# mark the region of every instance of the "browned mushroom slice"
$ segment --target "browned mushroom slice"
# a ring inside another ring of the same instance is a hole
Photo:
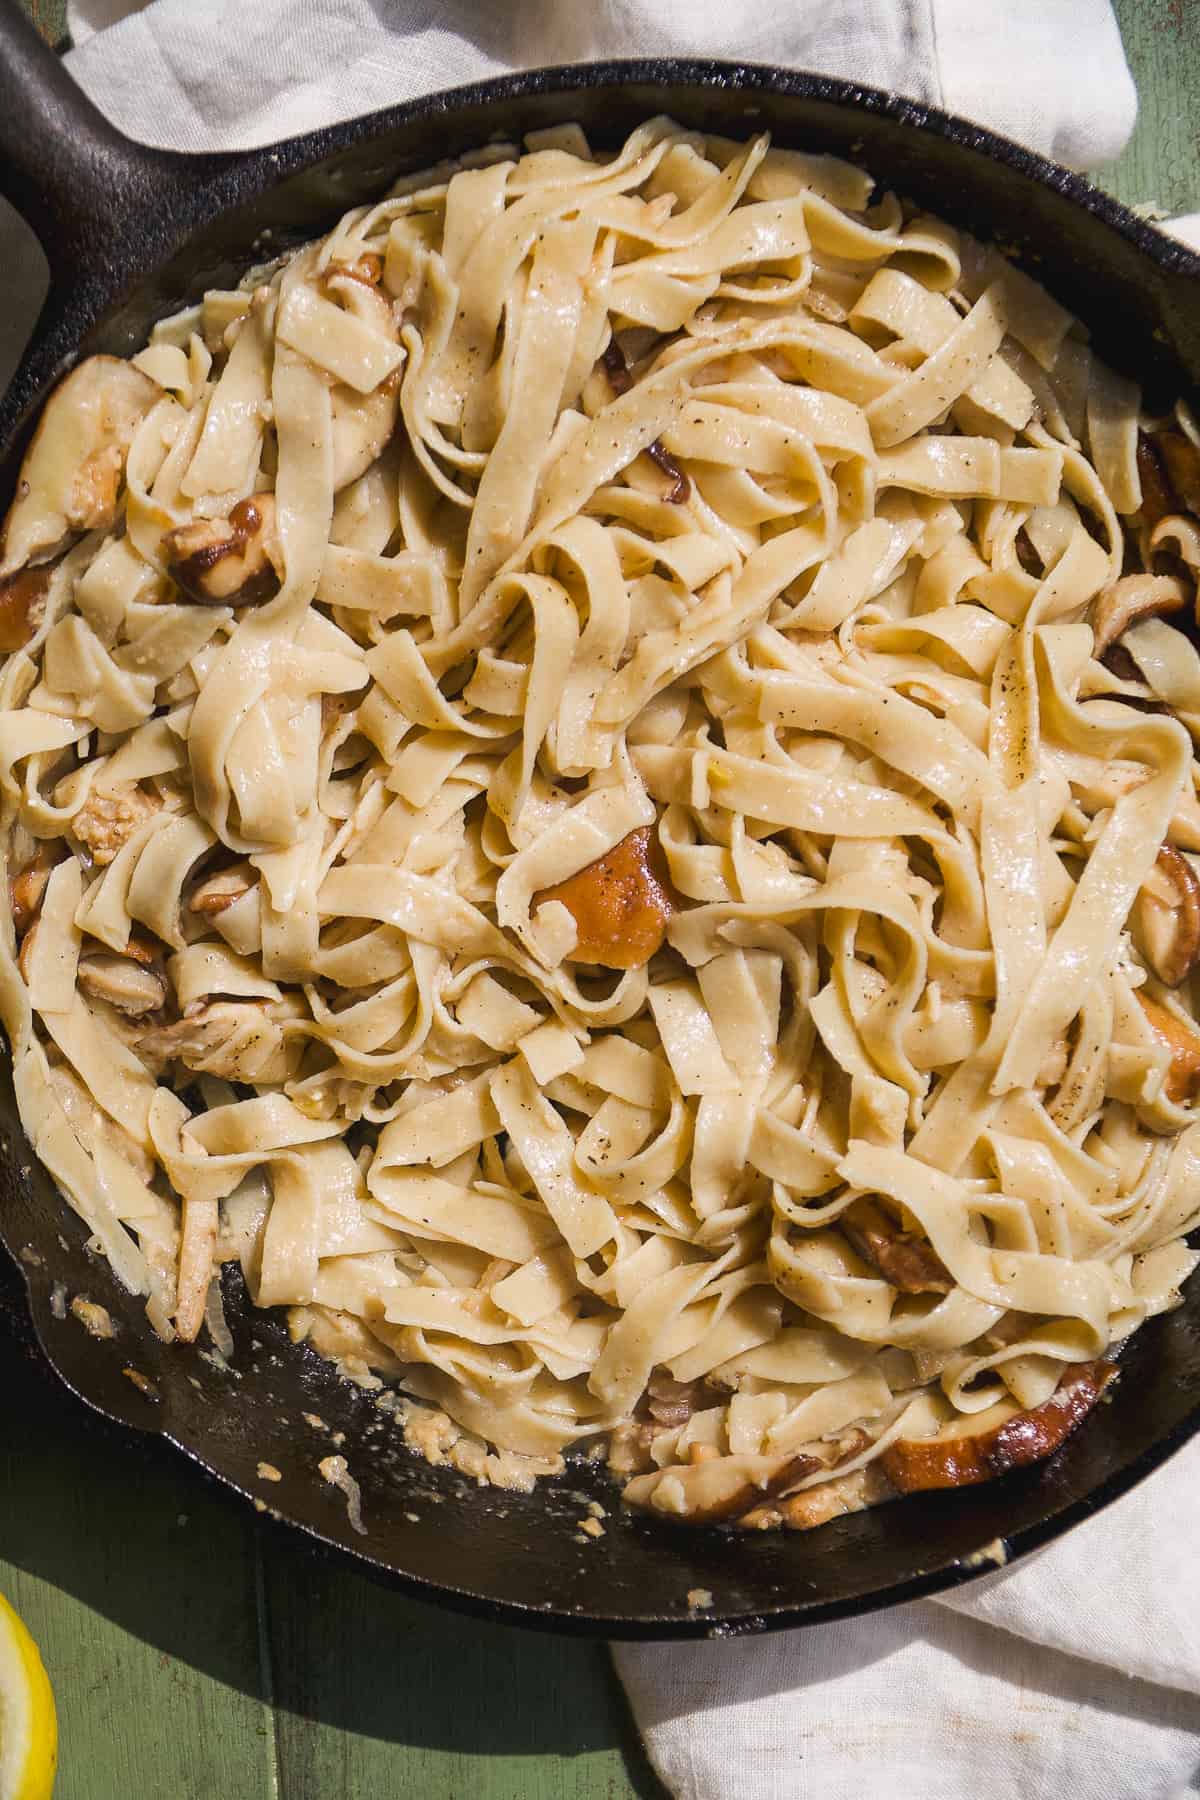
[[[233,507],[228,518],[198,519],[167,534],[162,542],[168,573],[182,593],[199,604],[239,607],[266,601],[278,591],[282,569],[282,553],[277,533],[274,495],[263,493],[246,498]]]
[[[819,1459],[803,1454],[781,1457],[745,1455],[711,1457],[694,1463],[674,1465],[635,1477],[624,1488],[622,1498],[633,1507],[669,1516],[673,1521],[691,1525],[730,1524],[823,1467]]]
[[[671,504],[683,504],[691,495],[691,482],[689,477],[658,438],[647,447],[646,455],[671,479],[673,485],[664,497]]]
[[[882,1470],[900,1494],[982,1483],[1052,1455],[1092,1409],[1116,1371],[1115,1363],[1100,1360],[1067,1368],[1055,1393],[1039,1407],[1024,1411],[1011,1402],[1003,1402],[956,1421],[932,1438],[895,1440],[881,1455]]]
[[[88,998],[104,1002],[128,1017],[137,1018],[160,1010],[168,997],[167,979],[161,968],[144,965],[133,957],[113,954],[97,954],[82,957],[78,971],[78,986]]]
[[[1157,440],[1140,432],[1137,445],[1137,465],[1141,483],[1142,495],[1141,513],[1147,524],[1152,527],[1175,509],[1175,497],[1166,476],[1163,459],[1157,446]]]
[[[24,982],[29,986],[32,978],[32,960],[40,929],[40,918],[35,918],[22,939],[18,955],[18,968]]]
[[[1098,659],[1133,625],[1145,619],[1171,614],[1184,608],[1189,597],[1182,581],[1172,576],[1134,574],[1122,577],[1101,591],[1093,604],[1091,621],[1094,636],[1093,655]]]
[[[1170,1048],[1172,1055],[1165,1077],[1163,1091],[1167,1099],[1177,1104],[1183,1104],[1193,1097],[1200,1078],[1200,1035],[1195,1026],[1188,1023],[1139,989],[1136,996],[1154,1033]]]
[[[1153,442],[1165,467],[1168,482],[1182,509],[1200,517],[1200,449],[1181,432],[1171,430],[1158,433]]]
[[[617,339],[612,337],[601,359],[604,370],[613,394],[619,396],[628,391],[633,382],[623,351]]]
[[[1163,984],[1170,987],[1178,986],[1200,959],[1200,882],[1187,859],[1170,845],[1163,845],[1155,866],[1171,887],[1172,897],[1168,903],[1147,888],[1142,889],[1135,904],[1131,921],[1135,943],[1150,969]]]
[[[256,876],[248,863],[240,863],[230,868],[222,870],[203,881],[194,889],[187,902],[187,909],[201,917],[214,917],[233,905],[246,894],[255,883]]]
[[[895,1287],[905,1293],[948,1293],[954,1284],[937,1253],[923,1238],[905,1231],[873,1200],[865,1197],[854,1201],[840,1219],[842,1229],[858,1253]]]
[[[646,454],[671,480],[672,486],[665,497],[671,504],[683,504],[691,495],[691,480],[658,437],[646,449]],[[613,337],[600,360],[613,394],[619,396],[627,392],[634,383],[621,346]]]
[[[809,1530],[829,1522],[835,1518],[858,1512],[893,1497],[895,1490],[882,1469],[877,1461],[848,1474],[806,1489],[779,1502],[782,1525],[791,1530]]]
[[[1026,573],[1038,577],[1043,573],[1044,565],[1026,529],[1022,527],[1017,533],[1014,542],[1014,548],[1019,566]]]
[[[0,581],[0,652],[11,653],[24,647],[36,633],[44,618],[53,565],[44,564],[33,568],[22,569]]]
[[[48,844],[40,843],[30,863],[10,878],[10,902],[15,935],[19,938],[28,931],[39,911],[54,861],[53,851]]]
[[[621,970],[643,966],[661,946],[673,908],[657,838],[650,827],[642,827],[627,835],[610,851],[563,882],[542,891],[534,897],[534,908],[554,900],[565,906],[575,920],[579,938],[569,960]]]
[[[0,577],[58,549],[74,533],[109,527],[114,522],[127,453],[137,427],[162,392],[157,384],[123,359],[99,355],[85,360],[63,381],[50,398],[22,464],[15,497],[4,524]]]
[[[135,928],[130,931],[123,954],[143,968],[162,968],[163,950],[161,944],[150,935]]]

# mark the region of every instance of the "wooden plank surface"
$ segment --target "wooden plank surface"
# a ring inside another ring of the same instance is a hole
[[[131,1454],[38,1368],[0,1305],[0,1585],[28,1620],[50,1667],[60,1710],[62,1753],[58,1800],[459,1800],[646,1800],[659,1791],[641,1755],[603,1648],[467,1621],[409,1602],[282,1539],[167,1453]],[[1172,212],[1200,208],[1200,123],[1193,106],[1200,89],[1200,0],[1119,0],[1117,9],[1142,99],[1138,130],[1121,161],[1099,179],[1123,199]],[[54,42],[62,35],[63,0],[24,0]]]
[[[274,1660],[280,1793],[288,1800],[324,1800],[343,1795],[483,1796],[491,1800],[610,1800],[635,1792],[648,1796],[659,1791],[635,1754],[624,1769],[613,1748],[626,1732],[625,1709],[604,1647],[542,1637],[451,1615],[386,1592],[299,1548],[275,1545],[266,1563],[266,1608]]]
[[[138,1793],[173,1800],[264,1800],[274,1796],[272,1715],[261,1694],[256,1522],[196,1477],[179,1457],[131,1453],[63,1390],[31,1353],[7,1307],[0,1321],[3,1432],[0,1436],[0,1586],[30,1625],[50,1672],[60,1712],[60,1800],[127,1800]]]
[[[132,1448],[63,1392],[35,1358],[19,1316],[16,1285],[6,1263],[0,1271],[0,1586],[22,1613],[42,1648],[59,1704],[62,1739],[59,1800],[313,1800],[475,1797],[484,1800],[650,1800],[659,1792],[640,1751],[604,1647],[470,1621],[404,1598],[306,1548],[248,1512],[162,1447]]]
[[[1200,20],[1200,0],[1114,0],[1129,63],[1139,92],[1139,117],[1129,146],[1112,169],[1098,172],[1096,180],[1129,205],[1152,207],[1168,215],[1200,211]]]

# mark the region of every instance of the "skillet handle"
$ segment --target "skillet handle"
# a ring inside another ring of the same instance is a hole
[[[236,154],[194,157],[145,146],[123,136],[83,92],[22,11],[17,0],[0,0],[0,192],[16,206],[40,240],[54,278],[102,277],[111,267],[131,271],[131,246],[153,237],[159,255],[174,231],[185,227],[203,207],[202,198],[246,157]]]
[[[0,0],[0,190],[18,209],[38,236],[54,272],[110,238],[134,166],[140,171],[139,148],[121,137],[70,77],[59,60],[13,0]]]

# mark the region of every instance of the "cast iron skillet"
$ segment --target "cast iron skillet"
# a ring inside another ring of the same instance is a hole
[[[236,1277],[225,1285],[237,1356],[228,1370],[198,1346],[163,1348],[147,1328],[140,1303],[120,1290],[28,1150],[5,1075],[0,1104],[0,1234],[24,1272],[36,1334],[63,1381],[94,1408],[136,1433],[160,1433],[218,1479],[409,1591],[500,1620],[617,1638],[729,1635],[866,1611],[953,1586],[1003,1558],[1028,1553],[1127,1490],[1200,1428],[1200,1287],[1176,1313],[1150,1323],[1133,1341],[1113,1397],[1048,1465],[974,1490],[902,1501],[800,1536],[681,1531],[623,1515],[610,1484],[584,1464],[529,1496],[488,1492],[413,1458],[371,1396],[341,1382],[320,1358],[291,1346],[278,1315],[253,1313]],[[348,206],[376,196],[393,176],[492,139],[577,119],[599,143],[617,142],[635,123],[664,110],[691,126],[742,137],[769,125],[779,142],[856,157],[885,183],[1008,247],[1090,324],[1108,356],[1167,395],[1200,387],[1200,261],[1074,176],[978,128],[894,96],[785,70],[700,61],[627,62],[535,71],[456,90],[247,154],[184,158],[125,142],[90,106],[7,0],[0,0],[0,185],[37,229],[52,268],[50,299],[0,413],[0,500],[7,499],[28,425],[51,384],[82,352],[135,350],[156,318],[213,285],[229,284],[268,247],[322,231]],[[104,1303],[119,1326],[113,1342],[94,1342],[55,1297],[55,1283]],[[343,1495],[318,1477],[316,1463],[339,1447],[361,1485],[363,1533],[352,1529]],[[595,1541],[577,1529],[589,1498],[605,1506],[605,1535]],[[710,1607],[688,1607],[695,1589],[711,1593]],[[283,1474],[274,1484],[257,1475],[264,1462]]]

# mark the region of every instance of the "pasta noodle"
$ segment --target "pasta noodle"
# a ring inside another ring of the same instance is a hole
[[[603,156],[570,127],[406,179],[326,235],[160,325],[133,361],[93,358],[53,396],[27,457],[0,559],[0,794],[12,909],[0,949],[0,1004],[30,1142],[160,1336],[228,1345],[218,1275],[235,1260],[258,1307],[288,1307],[292,1334],[366,1385],[389,1384],[408,1442],[480,1479],[526,1487],[575,1447],[606,1455],[631,1504],[680,1521],[805,1528],[896,1493],[979,1480],[1054,1449],[1101,1394],[1121,1340],[1178,1300],[1200,1211],[1200,824],[1193,739],[1200,726],[1200,660],[1171,615],[1193,606],[1200,563],[1200,438],[1189,416],[1146,418],[1137,386],[1096,361],[1080,324],[995,252],[885,194],[848,163],[690,133],[657,118]]]

